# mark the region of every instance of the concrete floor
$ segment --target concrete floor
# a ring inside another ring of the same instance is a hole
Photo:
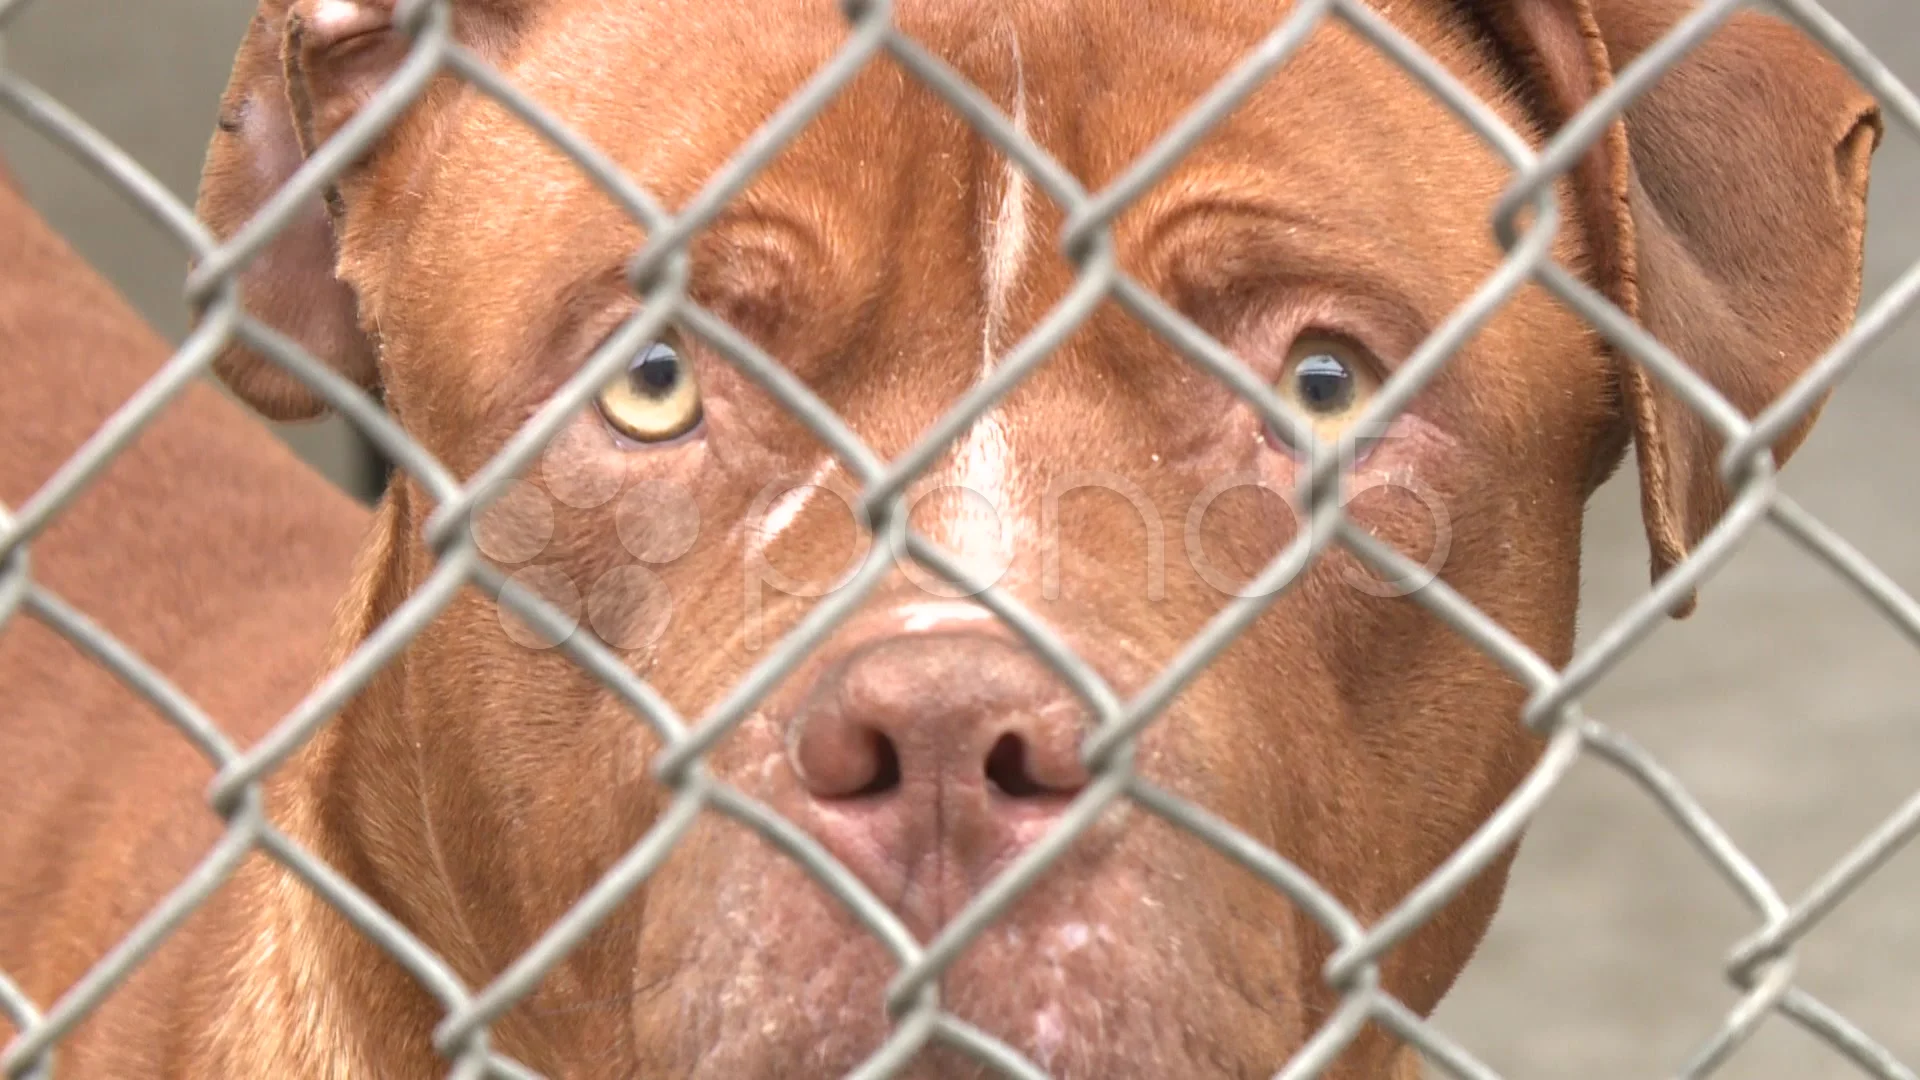
[[[1589,697],[1589,713],[1632,735],[1676,773],[1788,898],[1796,896],[1920,786],[1920,655],[1836,578],[1779,535],[1763,531],[1710,585],[1694,619],[1665,626]],[[1553,799],[1527,841],[1508,902],[1482,954],[1438,1016],[1440,1025],[1506,1077],[1648,1078],[1673,1073],[1737,1000],[1720,973],[1723,956],[1755,923],[1740,901],[1638,788],[1598,762],[1583,763]],[[190,197],[229,58],[251,8],[250,0],[166,0],[128,18],[125,0],[40,0],[8,37],[7,60],[96,124],[182,197]],[[1920,458],[1920,369],[1908,365],[1920,327],[1907,327],[1870,357],[1838,394],[1814,437],[1785,474],[1784,488],[1910,590],[1920,591],[1920,507],[1897,472]],[[1809,938],[1802,951],[1800,984],[1884,1042],[1912,1068],[1920,1064],[1920,855],[1909,851],[1892,862]],[[167,334],[180,334],[182,252],[104,186],[3,116],[0,141],[35,201]],[[1644,591],[1646,559],[1630,477],[1600,496],[1589,529],[1585,627],[1597,630]],[[1870,221],[1868,296],[1877,295],[1920,251],[1920,214],[1912,206],[1920,160],[1912,135],[1895,129],[1877,160]],[[1774,1019],[1717,1076],[1771,1080],[1853,1075],[1848,1065],[1789,1024]],[[1907,0],[1831,0],[1830,5],[1900,75],[1920,86],[1920,9]],[[329,424],[290,432],[289,438],[348,484],[365,483],[368,461]]]

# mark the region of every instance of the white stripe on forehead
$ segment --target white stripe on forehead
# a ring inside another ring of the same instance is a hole
[[[986,301],[981,377],[990,374],[1004,345],[1009,305],[1030,240],[1029,206],[1030,182],[1011,157],[1004,160],[1002,188],[998,206],[984,233],[983,283]],[[1024,138],[1030,138],[1023,67],[1018,37],[1011,38],[1014,78],[1013,127]]]
[[[1011,498],[1010,443],[1003,422],[991,412],[974,422],[960,445],[951,485],[967,489],[986,502],[985,508],[976,499],[961,500],[946,527],[947,541],[957,553],[992,552],[993,562],[1000,563],[1003,531],[1015,509]],[[1003,164],[1000,195],[983,231],[983,282],[985,313],[981,339],[980,380],[992,374],[1007,344],[1011,303],[1031,241],[1030,182],[1010,157]],[[1022,137],[1030,137],[1023,63],[1018,36],[1008,26],[1015,84],[1010,122]]]

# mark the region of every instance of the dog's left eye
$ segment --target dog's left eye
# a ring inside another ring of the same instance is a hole
[[[690,366],[672,345],[659,341],[644,348],[624,372],[608,382],[596,396],[596,406],[609,425],[621,434],[638,442],[653,443],[669,441],[697,428],[703,416],[700,393]]]
[[[1294,343],[1276,389],[1281,397],[1300,411],[1313,423],[1317,437],[1330,441],[1337,438],[1379,387],[1374,360],[1363,347],[1342,338],[1326,336],[1304,336]]]

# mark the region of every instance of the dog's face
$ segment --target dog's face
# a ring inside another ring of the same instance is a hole
[[[1490,147],[1359,34],[1332,22],[1113,223],[1110,251],[1131,280],[1223,344],[1327,439],[1349,432],[1382,384],[1499,266],[1489,213],[1512,174]],[[1060,207],[927,87],[882,55],[700,233],[690,250],[688,295],[788,370],[885,461],[908,450],[1074,291]],[[1038,616],[1126,701],[1146,689],[1306,527],[1299,457],[1251,406],[1109,300],[906,490],[907,524]],[[447,84],[429,96],[341,185],[331,224],[316,212],[247,281],[256,310],[383,394],[397,421],[460,476],[472,475],[641,306],[624,273],[646,236],[579,168],[478,92]],[[872,548],[852,509],[860,482],[799,419],[684,316],[646,342],[475,529],[483,552],[578,618],[689,719],[718,705]],[[1139,740],[1133,771],[1298,864],[1366,924],[1387,913],[1481,825],[1532,765],[1541,744],[1519,722],[1525,687],[1381,573],[1334,545],[1165,707]],[[1089,790],[1078,750],[1091,710],[1016,637],[929,569],[903,564],[711,752],[710,775],[791,821],[854,872],[918,939],[928,941]],[[1765,92],[1735,98],[1712,70],[1675,81],[1564,183],[1556,257],[1647,323],[1748,412],[1776,394],[1840,331],[1855,299],[1869,110],[1807,46],[1769,24],[1741,21],[1726,37]],[[1122,799],[962,953],[939,984],[942,1006],[1059,1076],[1269,1074],[1312,1035],[1339,999],[1320,977],[1334,939],[1273,886],[1176,826]],[[1559,302],[1526,287],[1352,461],[1347,518],[1430,571],[1553,665],[1571,656],[1584,500],[1638,438],[1657,565],[1699,538],[1725,504],[1709,437]],[[746,824],[707,813],[639,891],[545,982],[506,1047],[540,1069],[589,1075],[760,1077],[842,1074],[881,1046],[893,957],[841,902]],[[593,678],[490,600],[469,591],[409,648],[402,678],[443,880],[457,940],[435,940],[476,983],[498,974],[667,813],[675,795],[648,772],[661,743]],[[458,34],[670,207],[685,205],[847,36],[833,5],[578,2],[459,4]],[[1089,191],[1111,184],[1282,19],[1282,4],[903,4],[900,28],[978,87]],[[405,49],[382,4],[271,4],[242,53],[202,200],[207,220],[229,233],[316,140],[331,134]],[[1394,6],[1393,21],[1534,140],[1605,81],[1600,45],[1636,52],[1679,13],[1667,4],[1520,4],[1503,13],[1431,0]],[[1417,1012],[1431,1010],[1467,960],[1497,905],[1504,857],[1386,961],[1384,984]],[[433,565],[420,531],[431,503],[404,481],[386,518],[399,533],[387,581],[418,581]],[[232,355],[224,371],[256,404],[285,416],[311,411],[303,393],[251,356]],[[1379,1075],[1392,1050],[1370,1038],[1343,1059],[1355,1075]],[[938,1049],[912,1075],[972,1075],[958,1050]],[[1745,210],[1710,203],[1745,182]],[[330,246],[347,292],[325,279]]]

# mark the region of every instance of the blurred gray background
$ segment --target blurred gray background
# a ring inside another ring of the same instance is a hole
[[[160,0],[131,6],[123,0],[40,0],[14,21],[6,40],[6,62],[95,126],[190,205],[234,51],[254,9],[254,0]],[[108,185],[5,112],[0,112],[0,147],[33,203],[166,337],[177,342],[187,329],[188,311],[182,296],[187,255],[179,244],[136,211]],[[274,426],[277,432],[333,478],[359,493],[371,493],[379,484],[380,466],[351,428],[336,418],[314,423]]]
[[[1709,586],[1693,619],[1665,625],[1588,699],[1589,713],[1626,731],[1673,770],[1791,901],[1920,786],[1920,655],[1835,576],[1773,531],[1760,532]],[[1598,761],[1583,762],[1549,804],[1522,852],[1510,897],[1481,955],[1437,1017],[1442,1027],[1506,1077],[1652,1078],[1676,1071],[1737,1001],[1721,973],[1723,956],[1756,925],[1750,912],[1636,785]],[[252,0],[163,0],[130,9],[126,0],[39,0],[8,35],[7,61],[87,118],[189,200],[234,46],[249,17]],[[1920,593],[1920,500],[1901,471],[1920,460],[1920,369],[1910,362],[1920,324],[1897,333],[1844,384],[1813,438],[1785,473],[1784,488],[1910,591]],[[1800,985],[1855,1021],[1913,1067],[1920,1067],[1920,850],[1901,854],[1814,933],[1801,949]],[[94,177],[0,114],[0,143],[37,206],[166,333],[177,340],[184,329],[182,251]],[[1598,500],[1589,528],[1585,630],[1591,635],[1645,591],[1647,563],[1630,468]],[[1920,253],[1920,156],[1910,135],[1894,129],[1876,161],[1866,282],[1870,302]],[[1784,1080],[1858,1074],[1795,1026],[1775,1018],[1717,1076]],[[1920,8],[1910,0],[1830,0],[1828,5],[1903,79],[1920,86]],[[372,460],[336,423],[282,430],[295,445],[343,483],[367,491],[376,476]]]

